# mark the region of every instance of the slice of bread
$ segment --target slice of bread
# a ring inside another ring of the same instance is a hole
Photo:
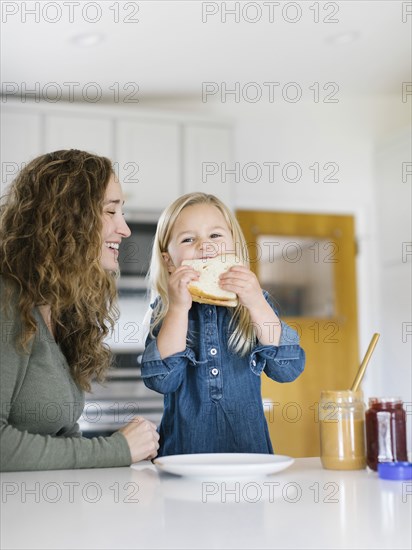
[[[188,289],[192,296],[193,301],[200,303],[231,307],[236,307],[238,303],[237,296],[234,292],[223,290],[219,285],[219,276],[231,267],[235,265],[242,265],[241,260],[234,254],[225,254],[211,258],[188,260],[183,260],[182,265],[188,265],[200,273],[199,281],[193,281],[188,285]]]

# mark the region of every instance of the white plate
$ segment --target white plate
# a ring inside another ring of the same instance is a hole
[[[288,456],[251,453],[206,453],[204,454],[193,454],[171,455],[157,458],[153,462],[159,469],[166,472],[183,476],[206,477],[216,476],[221,477],[248,476],[259,476],[272,474],[285,469],[293,464],[294,459]]]

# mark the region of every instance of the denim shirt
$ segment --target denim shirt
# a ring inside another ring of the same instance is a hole
[[[192,453],[273,453],[261,397],[261,372],[277,382],[290,382],[297,378],[304,369],[305,355],[296,332],[281,320],[281,335],[279,346],[257,344],[249,354],[242,357],[228,350],[229,323],[233,309],[224,307],[193,303],[189,315],[189,321],[186,350],[161,359],[155,338],[148,336],[142,360],[142,377],[146,386],[164,395],[164,412],[159,429],[160,445],[158,456]],[[266,292],[264,297],[275,311]]]

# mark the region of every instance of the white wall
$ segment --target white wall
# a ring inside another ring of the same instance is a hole
[[[387,395],[400,396],[404,401],[410,423],[412,416],[412,318],[411,312],[412,296],[412,251],[411,214],[412,196],[411,191],[412,175],[402,174],[402,164],[409,163],[405,168],[411,173],[412,134],[409,128],[379,142],[376,147],[375,160],[376,197],[379,223],[377,233],[378,242],[379,288],[381,297],[379,323],[382,336],[382,345],[381,362],[373,385],[381,390],[379,395]],[[412,452],[412,434],[409,428],[408,437],[408,448]]]

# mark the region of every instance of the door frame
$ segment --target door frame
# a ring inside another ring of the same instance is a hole
[[[336,293],[335,314],[330,317],[321,318],[305,317],[284,317],[286,322],[298,329],[302,336],[302,347],[312,351],[307,358],[307,366],[303,374],[292,384],[280,385],[264,376],[262,380],[262,397],[271,401],[278,407],[267,416],[269,428],[276,452],[298,456],[319,456],[319,432],[317,422],[317,403],[321,389],[349,389],[359,366],[358,343],[356,255],[355,218],[353,215],[343,214],[285,212],[237,209],[236,214],[252,253],[259,234],[296,237],[316,237],[334,242],[338,247],[338,255],[339,269],[333,268]],[[304,411],[302,422],[295,422],[289,417],[285,418],[284,406],[281,407],[283,397],[290,400],[282,405],[293,403]],[[338,341],[324,339],[327,333],[320,335],[319,329],[330,329],[331,322],[341,330]],[[314,348],[311,339],[316,340],[314,328],[318,328],[317,348]],[[257,264],[250,263],[252,271],[257,272]]]

